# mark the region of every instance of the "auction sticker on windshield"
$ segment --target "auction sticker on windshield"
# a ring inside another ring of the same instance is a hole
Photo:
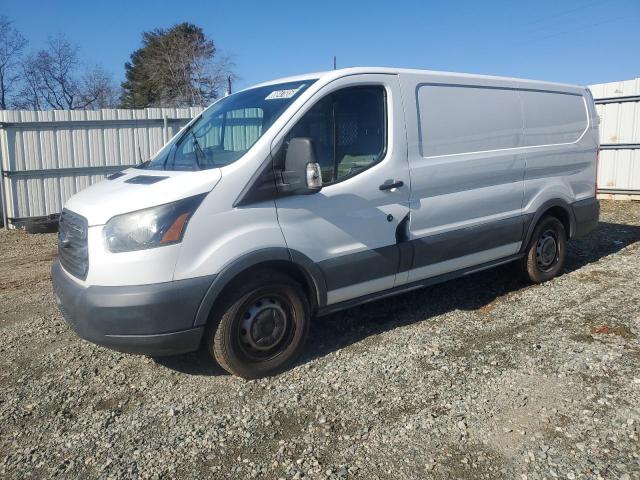
[[[293,89],[274,90],[265,97],[265,100],[283,99],[287,99],[291,98],[302,88],[306,86],[304,83],[297,88]]]

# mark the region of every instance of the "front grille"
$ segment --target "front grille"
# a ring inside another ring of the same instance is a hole
[[[64,209],[60,217],[59,223],[58,240],[58,252],[61,263],[65,270],[78,278],[85,279],[88,271],[88,252],[87,237],[88,227],[87,220],[83,217],[71,211]]]

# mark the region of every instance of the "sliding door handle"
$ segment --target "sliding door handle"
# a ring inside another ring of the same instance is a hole
[[[381,184],[379,187],[379,190],[384,191],[402,187],[404,184],[404,182],[400,180],[401,181],[396,181],[388,183]]]

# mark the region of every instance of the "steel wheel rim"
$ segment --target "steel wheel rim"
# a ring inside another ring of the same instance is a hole
[[[547,230],[541,234],[536,243],[536,264],[539,269],[544,272],[548,272],[558,263],[559,259],[560,247],[556,233],[552,230]]]
[[[238,330],[238,341],[243,352],[248,358],[258,361],[264,361],[276,356],[286,349],[293,337],[294,325],[292,311],[287,302],[275,295],[264,295],[248,303],[241,314]]]

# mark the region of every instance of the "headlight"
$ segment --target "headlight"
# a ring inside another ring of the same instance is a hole
[[[171,203],[116,216],[110,219],[106,224],[103,231],[108,249],[113,253],[152,248],[181,242],[188,222],[206,194],[202,194]]]

